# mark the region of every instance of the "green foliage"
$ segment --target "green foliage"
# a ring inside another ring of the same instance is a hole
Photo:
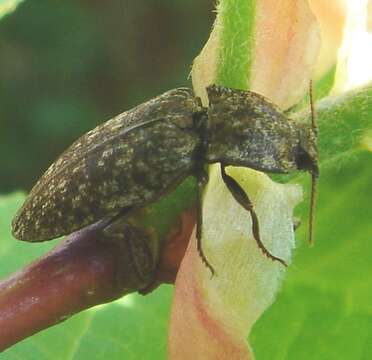
[[[372,122],[371,118],[372,110],[372,87],[370,86],[363,88],[348,92],[336,97],[329,97],[324,99],[317,104],[317,112],[319,119],[319,129],[320,133],[319,142],[320,162],[321,166],[335,166],[340,167],[348,161],[353,160],[363,150],[361,146],[361,141],[366,132],[372,128]]]
[[[24,0],[0,0],[0,18],[10,13],[16,9],[16,7]]]
[[[191,63],[207,36],[214,16],[212,12],[213,1],[205,0],[172,1],[168,0],[144,0],[134,1],[112,0],[105,2],[95,2],[80,0],[63,2],[57,6],[55,1],[49,0],[23,1],[14,13],[0,20],[0,81],[1,87],[0,126],[0,193],[29,189],[51,162],[77,138],[100,123],[171,88],[190,84],[187,78]],[[9,1],[0,1],[0,7]]]
[[[24,200],[24,194],[20,193],[15,193],[7,196],[0,196],[0,274],[0,278],[2,278],[6,275],[19,269],[24,266],[29,262],[47,251],[52,247],[55,242],[35,243],[35,246],[28,246],[31,244],[14,240],[11,235],[11,222],[12,218]]]
[[[371,199],[372,179],[372,154],[364,153],[357,162],[350,163],[341,169],[323,171],[319,192],[320,196],[317,216],[316,239],[317,243],[312,250],[304,244],[298,249],[294,263],[290,268],[283,289],[276,302],[257,323],[251,335],[251,344],[256,353],[258,359],[294,360],[299,359],[308,360],[339,359],[372,359],[372,293],[370,285],[372,249],[369,245],[372,232],[372,216]],[[302,226],[298,233],[298,238],[306,239],[306,226]]]
[[[249,82],[252,59],[252,50],[255,39],[254,29],[255,30],[254,24],[256,5],[256,0],[243,1],[239,0],[231,0],[229,1],[222,1],[219,3],[218,10],[223,23],[221,25],[222,32],[221,37],[220,55],[218,68],[217,83],[222,85],[240,89],[247,89]]]
[[[154,227],[159,238],[165,238],[171,227],[179,221],[179,214],[185,211],[192,209],[196,202],[197,186],[196,179],[193,177],[189,177],[184,181],[170,194],[156,202],[146,207],[146,212],[142,215],[141,222],[144,226]]]

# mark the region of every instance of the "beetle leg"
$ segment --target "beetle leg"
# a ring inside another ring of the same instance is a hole
[[[102,220],[100,226],[104,229],[108,227],[119,219],[124,217],[127,216],[128,213],[134,209],[131,207],[127,207],[122,209],[118,212],[118,213],[111,217],[105,218],[107,219]]]
[[[208,173],[204,170],[199,171],[197,177],[198,183],[197,206],[197,219],[196,230],[197,246],[197,250],[202,261],[211,272],[213,278],[214,274],[215,276],[215,271],[212,265],[210,264],[205,255],[202,246],[202,228],[203,224],[202,207],[202,201],[203,191],[205,186],[208,181]]]
[[[128,272],[133,278],[130,279],[136,287],[138,285],[138,292],[142,294],[143,293],[150,292],[153,287],[156,280],[155,277],[155,273],[157,262],[157,256],[154,250],[156,246],[153,239],[148,231],[139,226],[134,225],[129,223],[124,216],[113,221],[103,229],[104,240],[114,242],[125,248],[125,257],[123,260],[128,268]]]
[[[252,221],[252,232],[255,240],[258,246],[265,256],[274,261],[279,261],[282,265],[287,266],[285,261],[273,255],[268,251],[263,243],[262,243],[260,235],[258,218],[253,206],[253,205],[248,196],[236,180],[226,173],[225,166],[224,164],[221,164],[221,172],[222,178],[227,187],[237,202],[245,209],[250,213]]]

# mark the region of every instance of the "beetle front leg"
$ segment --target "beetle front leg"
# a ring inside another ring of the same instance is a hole
[[[272,260],[280,262],[283,265],[287,267],[287,265],[285,261],[273,255],[268,251],[263,243],[262,243],[260,235],[258,218],[253,206],[253,205],[248,196],[236,180],[226,173],[225,165],[221,164],[221,174],[222,178],[228,189],[238,203],[246,210],[250,213],[252,221],[252,230],[253,236],[258,246],[265,256],[266,256]]]
[[[203,225],[202,204],[202,199],[204,188],[208,181],[208,172],[204,169],[200,169],[197,174],[198,187],[197,202],[197,219],[196,230],[197,246],[197,250],[202,261],[211,272],[213,278],[214,274],[215,276],[215,271],[212,265],[210,264],[205,255],[202,246],[202,229]]]
[[[108,243],[113,242],[126,250],[122,252],[126,256],[121,260],[126,263],[127,271],[127,277],[126,281],[133,290],[137,290],[140,294],[145,294],[150,292],[157,286],[155,275],[159,257],[156,250],[158,246],[156,237],[152,236],[151,232],[141,226],[129,223],[125,217],[116,217],[102,228],[102,238]]]

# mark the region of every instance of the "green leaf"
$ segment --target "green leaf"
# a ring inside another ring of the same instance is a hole
[[[92,308],[77,315],[65,322],[43,331],[17,344],[0,355],[1,359],[10,360],[8,359],[47,360],[86,359],[97,360],[106,357],[112,359],[162,359],[166,357],[167,324],[170,308],[172,290],[171,286],[163,286],[159,289],[146,297],[138,295],[131,295],[113,303]],[[19,193],[7,196],[0,196],[0,279],[24,266],[46,252],[55,245],[57,241],[38,243],[28,243],[15,240],[10,234],[10,226],[11,220],[24,198],[24,194]]]
[[[36,243],[30,246],[30,243],[23,242],[15,240],[11,235],[11,219],[21,205],[24,199],[24,194],[20,193],[16,193],[8,196],[0,196],[0,278],[1,278],[19,269],[37,257],[49,250],[56,242],[56,241],[40,243]]]
[[[221,1],[218,7],[219,16],[221,20],[221,44],[220,49],[218,71],[216,83],[235,88],[243,89],[247,89],[249,82],[252,59],[252,54],[255,37],[255,25],[254,21],[255,17],[256,4],[256,0],[231,0],[229,1]]]
[[[15,10],[16,8],[23,0],[0,0],[0,18],[11,12]]]
[[[312,250],[303,244],[298,250],[294,262],[289,271],[285,284],[276,302],[256,324],[250,337],[251,343],[258,359],[314,360],[321,359],[372,359],[372,291],[370,286],[372,249],[370,245],[372,230],[372,214],[371,199],[372,179],[371,154],[365,153],[358,161],[349,164],[343,168],[325,171],[321,177],[319,206],[317,217],[316,245]],[[298,238],[306,239],[306,226],[302,226],[298,233]]]

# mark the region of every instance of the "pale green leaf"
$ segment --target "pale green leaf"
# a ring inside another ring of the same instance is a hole
[[[11,12],[15,10],[16,8],[23,0],[0,0],[0,18]]]

